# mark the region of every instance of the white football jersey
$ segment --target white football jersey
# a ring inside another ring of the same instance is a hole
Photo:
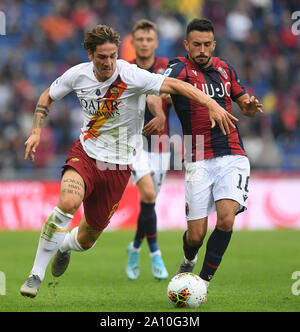
[[[80,136],[80,140],[83,147],[88,156],[97,160],[118,164],[131,164],[134,157],[142,147],[142,139],[141,135],[144,122],[145,103],[147,94],[154,94],[158,95],[165,76],[159,74],[155,74],[139,68],[135,65],[119,59],[117,63],[116,69],[112,77],[104,82],[99,82],[94,75],[92,62],[82,63],[71,68],[50,85],[50,97],[54,100],[59,100],[72,91],[76,93],[82,108],[84,115],[84,121]]]

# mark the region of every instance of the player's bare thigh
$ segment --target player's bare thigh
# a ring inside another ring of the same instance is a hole
[[[141,200],[145,203],[154,203],[156,199],[156,193],[155,188],[151,174],[147,174],[141,178],[137,183],[137,185],[140,191],[141,195]]]
[[[82,248],[87,249],[91,248],[97,240],[100,235],[103,232],[93,228],[88,224],[86,220],[85,216],[84,214],[79,225],[77,239]]]
[[[84,198],[85,192],[85,185],[84,181],[80,175],[76,170],[69,166],[64,173],[61,181],[60,194],[58,206],[61,210],[67,213],[73,214],[77,211],[81,204]]]
[[[221,230],[226,232],[227,231],[231,231],[233,228],[236,212],[239,206],[239,203],[233,200],[229,199],[223,199],[215,202],[216,203],[217,217],[217,224],[216,226]]]

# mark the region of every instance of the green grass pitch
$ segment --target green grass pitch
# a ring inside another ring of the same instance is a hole
[[[300,271],[299,248],[299,231],[235,231],[222,263],[209,287],[208,301],[198,309],[176,309],[168,301],[166,294],[168,282],[175,273],[182,259],[182,231],[159,231],[159,243],[169,275],[169,280],[158,281],[152,278],[149,253],[145,240],[141,252],[141,271],[137,281],[129,281],[124,273],[127,260],[126,248],[133,236],[133,231],[104,232],[93,249],[83,253],[73,252],[68,270],[59,278],[52,277],[49,266],[38,295],[35,299],[25,298],[19,295],[19,288],[27,277],[32,266],[39,237],[39,232],[0,232],[0,271],[4,272],[6,281],[5,295],[0,295],[0,312],[46,312],[50,311],[61,312],[159,312],[183,312],[236,311],[281,312],[300,311],[300,297],[292,293],[292,285],[297,281],[292,279],[293,272]],[[206,240],[199,254],[199,259],[194,272],[200,273],[206,242]]]

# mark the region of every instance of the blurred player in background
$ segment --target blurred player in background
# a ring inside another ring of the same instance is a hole
[[[107,226],[118,205],[130,177],[131,172],[130,165],[135,154],[139,152],[144,116],[146,95],[165,93],[181,93],[206,107],[209,111],[212,125],[218,123],[226,128],[234,127],[233,121],[237,120],[205,94],[186,83],[144,70],[123,60],[117,60],[120,37],[111,27],[99,25],[85,33],[84,47],[88,52],[90,62],[82,63],[71,68],[51,84],[51,86],[40,95],[34,114],[33,127],[29,137],[25,143],[25,159],[29,158],[34,162],[34,155],[40,142],[43,125],[52,103],[74,91],[79,99],[84,116],[84,121],[79,140],[75,142],[63,167],[63,171],[58,204],[47,219],[42,230],[33,266],[28,278],[19,290],[22,296],[35,297],[45,276],[46,269],[52,257],[57,253],[52,262],[52,273],[56,278],[64,273],[69,263],[71,250],[82,252],[92,248],[100,235]],[[83,201],[84,214],[79,226],[67,233],[67,225]],[[165,118],[163,112],[160,117],[162,123],[155,118],[143,129],[148,134],[154,134],[156,126],[164,126]],[[158,96],[148,96],[147,102],[154,104],[162,102]],[[161,107],[153,107],[152,110],[159,113]]]
[[[132,177],[134,182],[140,190],[141,200],[140,212],[138,218],[136,233],[133,242],[127,247],[128,255],[128,263],[126,269],[126,273],[129,279],[134,280],[138,278],[139,272],[139,254],[142,241],[146,236],[150,252],[152,271],[153,276],[159,279],[164,279],[169,276],[162,259],[157,240],[157,220],[155,208],[155,202],[161,186],[165,178],[170,161],[170,152],[166,151],[152,151],[155,146],[155,139],[158,136],[145,136],[145,144],[132,167]],[[136,55],[136,59],[131,62],[144,69],[150,72],[163,74],[168,66],[169,59],[155,56],[155,51],[158,46],[157,29],[156,25],[151,21],[143,19],[138,22],[134,27],[132,33],[132,44],[135,50]],[[145,124],[149,123],[154,118],[146,104],[145,115]],[[169,109],[168,104],[163,98],[162,106],[167,120]],[[168,121],[166,121],[163,130],[163,135],[168,135]]]
[[[186,173],[185,177],[187,230],[184,234],[183,240],[184,259],[177,272],[192,272],[197,260],[198,251],[202,245],[207,231],[207,224],[208,216],[216,210],[217,218],[216,226],[207,242],[206,252],[200,276],[208,284],[213,277],[220,263],[231,238],[235,215],[245,210],[247,205],[250,165],[237,127],[230,129],[230,134],[224,136],[218,125],[211,129],[208,113],[198,104],[192,102],[183,96],[172,95],[173,104],[181,122],[184,135],[192,135],[192,153],[185,158]],[[190,83],[207,94],[230,113],[232,113],[231,99],[237,103],[245,116],[255,116],[257,112],[262,112],[262,106],[254,96],[250,97],[240,82],[232,65],[225,60],[212,56],[216,46],[214,38],[214,28],[211,22],[205,19],[195,19],[187,26],[187,34],[184,45],[188,54],[186,58],[178,58],[170,62],[166,75]],[[197,136],[205,140],[197,147]]]

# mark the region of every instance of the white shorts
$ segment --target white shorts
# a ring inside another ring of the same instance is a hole
[[[169,170],[170,162],[170,152],[159,153],[153,152],[148,152],[142,149],[132,165],[132,179],[135,185],[136,185],[141,178],[148,174],[150,174],[152,177],[157,195],[166,176],[167,171]]]
[[[248,187],[250,172],[250,165],[247,157],[239,155],[228,155],[226,156],[218,157],[201,161],[185,164],[186,171],[185,176],[186,216],[187,221],[200,219],[208,216],[212,213],[216,211],[216,207],[215,202],[222,199],[232,199],[240,204],[237,213],[243,212],[247,208],[248,192]]]

